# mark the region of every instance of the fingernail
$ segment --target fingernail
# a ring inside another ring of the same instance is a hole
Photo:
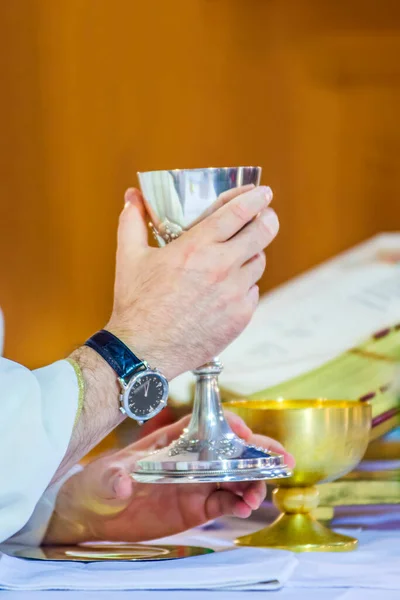
[[[285,461],[291,468],[294,468],[296,463],[294,456],[289,453],[286,452],[284,453]]]
[[[259,215],[265,225],[273,236],[275,236],[279,230],[279,221],[277,216],[275,212],[271,209],[266,209]]]
[[[260,186],[260,188],[262,191],[266,196],[268,202],[271,202],[273,197],[273,193],[271,188],[268,186]]]
[[[267,496],[267,488],[265,484],[261,498],[260,506],[263,502],[264,502]]]
[[[114,479],[112,484],[112,488],[115,495],[118,495],[118,487],[120,480],[121,482],[122,475],[120,472]]]
[[[133,199],[134,191],[132,188],[127,189],[124,196],[124,208],[127,208],[131,203]]]

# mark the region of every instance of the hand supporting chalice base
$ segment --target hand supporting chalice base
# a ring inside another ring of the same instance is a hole
[[[277,479],[290,476],[290,471],[284,463],[283,456],[246,443],[234,434],[226,421],[222,411],[217,378],[223,367],[217,358],[195,370],[196,386],[192,418],[188,427],[176,442],[137,461],[132,476],[136,481],[144,483],[186,483],[243,481]],[[260,167],[235,167],[143,172],[138,174],[139,180],[155,237],[160,245],[172,242],[188,229],[222,206],[221,193],[248,184],[259,185],[261,171]]]

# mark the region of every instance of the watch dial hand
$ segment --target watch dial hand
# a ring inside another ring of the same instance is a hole
[[[147,382],[144,383],[139,386],[140,387],[135,388],[133,393],[136,394],[144,387],[145,387]],[[146,393],[145,395],[147,395]]]
[[[147,383],[146,381],[144,385],[145,387],[145,396],[146,398],[148,394],[149,386],[150,382],[148,380]]]

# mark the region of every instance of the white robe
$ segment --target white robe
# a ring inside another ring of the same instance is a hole
[[[23,366],[1,357],[3,330],[2,316],[0,310],[0,405],[1,409],[0,430],[0,542],[15,536],[12,541],[33,544],[40,543],[52,513],[57,492],[66,478],[48,487],[66,452],[71,436],[78,405],[79,393],[77,377],[73,368],[67,361],[62,360],[43,368],[31,371]]]

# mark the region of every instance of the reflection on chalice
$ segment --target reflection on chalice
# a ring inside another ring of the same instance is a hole
[[[367,403],[356,401],[310,400],[237,400],[225,404],[229,409],[241,416],[255,432],[272,437],[282,443],[294,457],[296,462],[292,477],[277,482],[273,494],[274,505],[281,511],[280,516],[270,525],[258,532],[238,538],[235,543],[245,546],[271,547],[301,552],[308,551],[347,551],[357,548],[357,539],[331,531],[321,524],[311,514],[318,505],[318,489],[316,484],[335,480],[345,475],[360,462],[368,445],[372,419],[371,406]]]
[[[195,370],[196,382],[195,395],[191,422],[180,438],[167,447],[152,453],[136,462],[132,475],[135,480],[145,483],[170,483],[244,481],[285,477],[291,474],[285,465],[282,456],[248,444],[235,435],[226,421],[222,410],[217,378],[223,367],[217,358]],[[251,184],[258,185],[262,170],[258,167],[234,167],[142,172],[138,174],[140,184],[155,237],[160,245],[172,242],[187,230],[210,214],[219,207],[218,197],[224,192],[243,185]]]

